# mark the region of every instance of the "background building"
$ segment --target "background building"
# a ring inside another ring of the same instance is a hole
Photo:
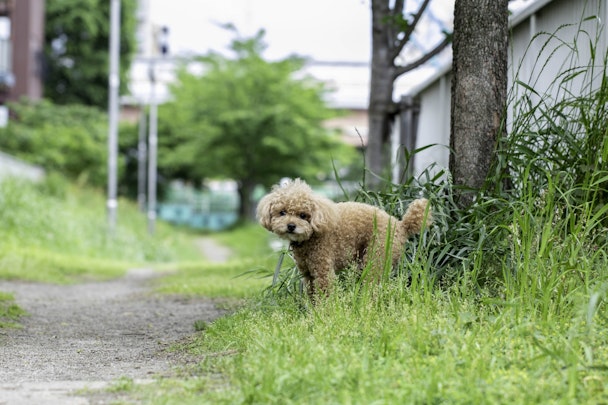
[[[511,34],[509,48],[509,97],[515,101],[524,87],[513,85],[517,81],[531,85],[539,95],[554,98],[558,89],[556,83],[567,75],[569,69],[576,67],[589,68],[588,72],[596,71],[591,84],[597,88],[602,81],[604,72],[601,65],[608,49],[608,31],[605,26],[608,19],[608,3],[604,0],[530,0],[521,4],[517,11],[513,13],[510,19]],[[419,173],[435,163],[437,170],[447,169],[449,165],[451,91],[451,59],[441,67],[435,74],[406,93],[404,97],[416,100],[419,105],[419,119],[415,128],[402,135],[417,148],[432,144],[436,145],[417,154],[414,159],[414,172]],[[589,83],[589,78],[582,74],[569,80],[571,94],[582,94],[584,83]],[[514,111],[507,110],[507,128],[509,132],[513,121]],[[592,66],[592,51],[596,52],[595,66]]]
[[[45,0],[0,0],[0,126],[6,126],[8,122],[8,109],[5,104],[8,101],[14,101],[25,97],[35,100],[42,98],[43,94],[43,76],[44,18]],[[34,180],[39,180],[44,176],[44,172],[41,168],[27,164],[15,158],[0,152],[0,178],[8,176],[17,176]]]
[[[44,20],[45,0],[0,0],[0,103],[9,100],[17,100],[23,97],[34,99],[40,99],[43,94],[43,60],[44,38]]]

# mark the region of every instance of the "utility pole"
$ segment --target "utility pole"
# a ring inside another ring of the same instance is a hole
[[[160,54],[162,58],[167,55],[169,50],[168,43],[168,35],[169,31],[167,27],[163,26],[158,32],[155,32],[154,50],[154,54],[151,59],[149,67],[149,77],[151,85],[150,98],[149,125],[148,150],[149,154],[148,165],[148,209],[147,213],[148,223],[148,232],[152,235],[155,231],[157,196],[157,152],[158,144],[157,123],[158,103],[156,99],[156,86],[155,55]]]
[[[157,191],[156,187],[157,179],[157,147],[158,143],[157,132],[157,103],[155,91],[156,84],[155,65],[153,58],[149,67],[149,76],[151,84],[150,100],[149,123],[148,150],[149,154],[148,165],[148,209],[147,213],[148,223],[148,231],[151,235],[155,233],[156,211],[156,201]]]
[[[140,117],[138,139],[138,192],[137,196],[138,206],[141,212],[146,212],[146,173],[147,151],[146,135],[147,133],[147,118],[146,109],[143,103],[140,106],[141,110]]]
[[[110,27],[110,41],[109,45],[110,49],[109,96],[109,104],[108,108],[109,122],[108,147],[108,177],[107,216],[109,233],[113,234],[116,228],[117,206],[117,166],[118,144],[118,125],[119,103],[118,99],[120,80],[119,72],[120,34],[120,0],[111,0]]]

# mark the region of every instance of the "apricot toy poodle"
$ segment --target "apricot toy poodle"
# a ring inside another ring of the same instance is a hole
[[[367,204],[355,202],[346,202],[336,203],[324,197],[314,194],[309,186],[303,180],[298,179],[274,186],[271,192],[260,200],[257,209],[257,218],[262,226],[282,238],[290,241],[290,247],[299,270],[303,275],[308,294],[313,300],[319,291],[329,295],[335,275],[342,270],[350,269],[363,270],[369,263],[369,276],[377,278],[381,275],[388,260],[394,265],[399,261],[409,237],[420,232],[431,220],[430,208],[426,199],[416,199],[410,204],[401,221],[378,208]],[[387,240],[391,243],[390,258],[385,258]]]

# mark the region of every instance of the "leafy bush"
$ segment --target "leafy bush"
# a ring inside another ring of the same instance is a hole
[[[11,113],[14,117],[6,128],[0,129],[0,149],[32,163],[40,165],[48,171],[55,171],[79,182],[99,186],[105,184],[107,173],[106,163],[107,157],[107,119],[105,114],[98,109],[79,105],[57,106],[47,101],[34,102],[30,101],[10,104]]]

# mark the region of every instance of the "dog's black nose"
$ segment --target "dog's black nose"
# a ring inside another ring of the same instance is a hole
[[[295,231],[296,227],[296,225],[292,223],[291,223],[287,225],[287,229],[290,233],[294,231]]]

